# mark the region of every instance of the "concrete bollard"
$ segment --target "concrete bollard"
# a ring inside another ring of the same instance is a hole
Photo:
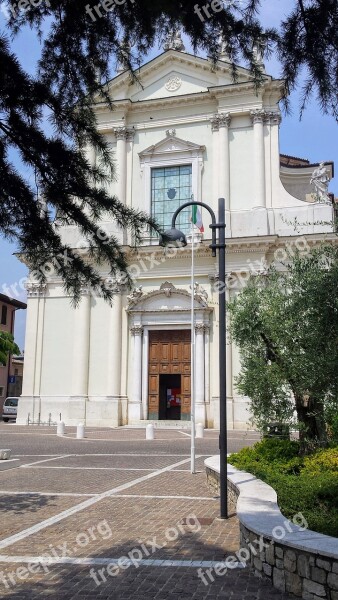
[[[196,426],[196,438],[204,438],[204,427],[202,423],[198,423]]]
[[[146,440],[154,440],[155,436],[154,425],[152,424],[148,424],[146,428]]]
[[[0,460],[9,460],[11,456],[11,449],[0,449]]]
[[[77,439],[84,439],[85,435],[85,427],[83,423],[80,423],[77,427]]]
[[[65,434],[65,423],[62,421],[60,421],[57,425],[57,436],[64,436]]]

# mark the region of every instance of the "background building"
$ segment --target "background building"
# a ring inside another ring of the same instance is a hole
[[[326,234],[330,237],[331,226],[318,224],[332,222],[332,204],[314,202],[310,182],[313,166],[305,160],[279,156],[280,111],[278,104],[283,93],[283,82],[266,75],[262,87],[257,91],[248,70],[238,67],[238,82],[233,82],[230,64],[224,55],[216,70],[209,61],[172,48],[140,68],[139,82],[131,82],[129,72],[121,72],[108,86],[115,108],[112,113],[103,101],[96,106],[99,129],[116,153],[117,181],[111,183],[111,189],[125,205],[150,212],[164,228],[169,228],[175,208],[192,197],[207,202],[216,212],[218,196],[226,198],[228,298],[237,293],[252,272],[262,272],[273,258],[285,255],[285,246],[302,247],[318,243]],[[102,222],[105,231],[118,236],[125,248],[135,280],[135,290],[127,293],[119,279],[112,280],[102,265],[102,277],[116,291],[112,308],[84,287],[80,306],[74,309],[59,280],[52,275],[44,287],[32,279],[28,284],[28,308],[23,395],[20,401],[18,423],[26,423],[28,413],[33,420],[40,412],[42,420],[61,418],[73,426],[82,420],[91,425],[117,425],[152,420],[190,420],[190,310],[191,300],[190,277],[191,251],[189,247],[176,253],[159,248],[157,239],[145,231],[143,245],[135,250],[132,240],[112,223]],[[217,264],[210,251],[209,215],[203,215],[205,231],[196,250],[195,304],[196,314],[196,419],[210,427],[219,426]],[[246,428],[250,416],[250,399],[238,396],[234,382],[240,368],[238,350],[230,345],[227,349],[227,397],[230,428]],[[62,228],[63,240],[75,248],[83,243],[75,226]],[[188,209],[178,219],[178,228],[189,233],[191,215]],[[333,176],[333,163],[326,163],[328,178]],[[89,147],[88,155],[93,165],[98,159]],[[300,225],[295,231],[295,218]]]
[[[15,315],[16,310],[21,309],[26,309],[27,305],[17,300],[9,298],[9,297],[0,293],[0,331],[10,332],[14,337]],[[12,393],[10,386],[10,376],[14,374],[16,367],[18,371],[19,376],[19,366],[14,366],[12,357],[10,357],[6,365],[0,365],[0,413],[2,410],[3,402],[8,395]],[[21,386],[14,388],[19,392],[19,396],[21,394],[22,380],[21,378]],[[21,377],[23,368],[21,364],[20,371]]]

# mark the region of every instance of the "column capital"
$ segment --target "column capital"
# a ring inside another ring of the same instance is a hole
[[[209,334],[210,332],[210,324],[205,324],[203,325],[204,329],[204,333],[206,334]]]
[[[279,126],[282,120],[282,117],[280,112],[276,112],[272,111],[270,112],[266,112],[264,118],[264,122],[269,125],[277,125]]]
[[[210,120],[213,132],[218,132],[219,130],[219,115],[215,114],[217,115],[213,115],[213,116]]]
[[[47,284],[40,281],[27,281],[25,284],[25,290],[26,288],[28,298],[37,297],[43,297],[45,294],[47,290]]]
[[[108,277],[103,280],[106,289],[111,291],[116,294],[122,293],[125,290],[126,286],[123,282],[124,281],[120,281],[116,278],[112,277]]]
[[[128,142],[133,142],[136,132],[134,128],[130,128],[132,129],[127,129],[126,138]]]
[[[127,140],[127,138],[129,134],[127,127],[124,126],[120,127],[114,128],[114,134],[117,140]]]
[[[229,128],[231,123],[232,118],[230,114],[231,113],[220,113],[219,116],[219,127],[224,127]]]
[[[231,113],[218,113],[214,115],[213,116],[210,120],[212,127],[212,131],[219,131],[220,128],[229,128],[231,123],[232,118],[230,114]]]
[[[262,123],[264,122],[265,118],[267,113],[262,109],[258,109],[250,111],[250,116],[253,124]]]
[[[195,326],[195,330],[196,334],[201,334],[201,333],[203,334],[205,330],[204,328],[204,326],[205,328],[204,323],[196,323]]]
[[[135,336],[142,336],[143,334],[144,328],[140,325],[136,326],[132,326],[130,329],[131,333]]]

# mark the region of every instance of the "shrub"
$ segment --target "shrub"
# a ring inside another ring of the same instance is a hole
[[[313,456],[307,457],[304,460],[304,472],[311,474],[319,474],[325,471],[334,472],[338,472],[338,448],[332,448],[315,453]]]
[[[229,462],[238,468],[249,472],[263,480],[274,488],[277,494],[279,506],[283,514],[290,519],[296,514],[301,512],[307,521],[310,529],[329,535],[338,537],[338,447],[317,451],[310,456],[304,457],[299,455],[299,443],[284,440],[267,439],[257,443],[251,448],[244,448],[238,453],[230,456]]]

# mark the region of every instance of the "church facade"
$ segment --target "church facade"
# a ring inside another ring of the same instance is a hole
[[[111,183],[111,190],[125,205],[151,213],[165,229],[170,228],[172,215],[179,206],[193,198],[208,204],[217,214],[217,199],[224,196],[226,202],[227,244],[226,262],[228,299],[240,291],[251,273],[261,273],[273,259],[283,257],[286,248],[305,248],[330,235],[328,227],[318,223],[332,220],[332,204],[314,201],[310,181],[314,166],[305,161],[279,155],[280,102],[284,83],[265,74],[263,86],[256,90],[248,70],[239,67],[237,82],[232,81],[231,65],[223,55],[216,69],[209,60],[171,48],[141,68],[136,82],[131,82],[128,72],[121,72],[109,83],[109,92],[114,104],[113,112],[103,103],[96,106],[99,129],[116,154],[117,180]],[[149,421],[176,422],[190,421],[191,397],[191,293],[195,296],[195,387],[196,421],[215,428],[219,426],[218,319],[217,262],[209,248],[211,236],[209,213],[202,211],[204,233],[196,232],[194,291],[190,287],[191,267],[191,245],[179,250],[159,248],[157,237],[145,231],[142,245],[135,249],[132,240],[108,221],[100,224],[104,231],[118,236],[127,254],[135,285],[133,290],[126,290],[121,279],[111,280],[102,265],[102,278],[115,289],[112,307],[85,287],[79,307],[74,308],[60,281],[51,274],[45,286],[32,279],[27,283],[28,301],[24,381],[17,422],[61,420],[72,426],[84,421],[89,426],[135,425]],[[228,426],[232,429],[247,429],[250,416],[250,400],[237,394],[235,379],[240,369],[240,357],[237,348],[227,343],[227,388]],[[63,240],[75,248],[83,246],[76,226],[62,228]],[[188,235],[191,228],[191,212],[188,208],[180,214],[177,226]],[[325,163],[328,178],[333,177],[333,164]],[[293,223],[295,218],[301,224],[296,232]],[[95,154],[89,149],[90,160],[95,163]]]

